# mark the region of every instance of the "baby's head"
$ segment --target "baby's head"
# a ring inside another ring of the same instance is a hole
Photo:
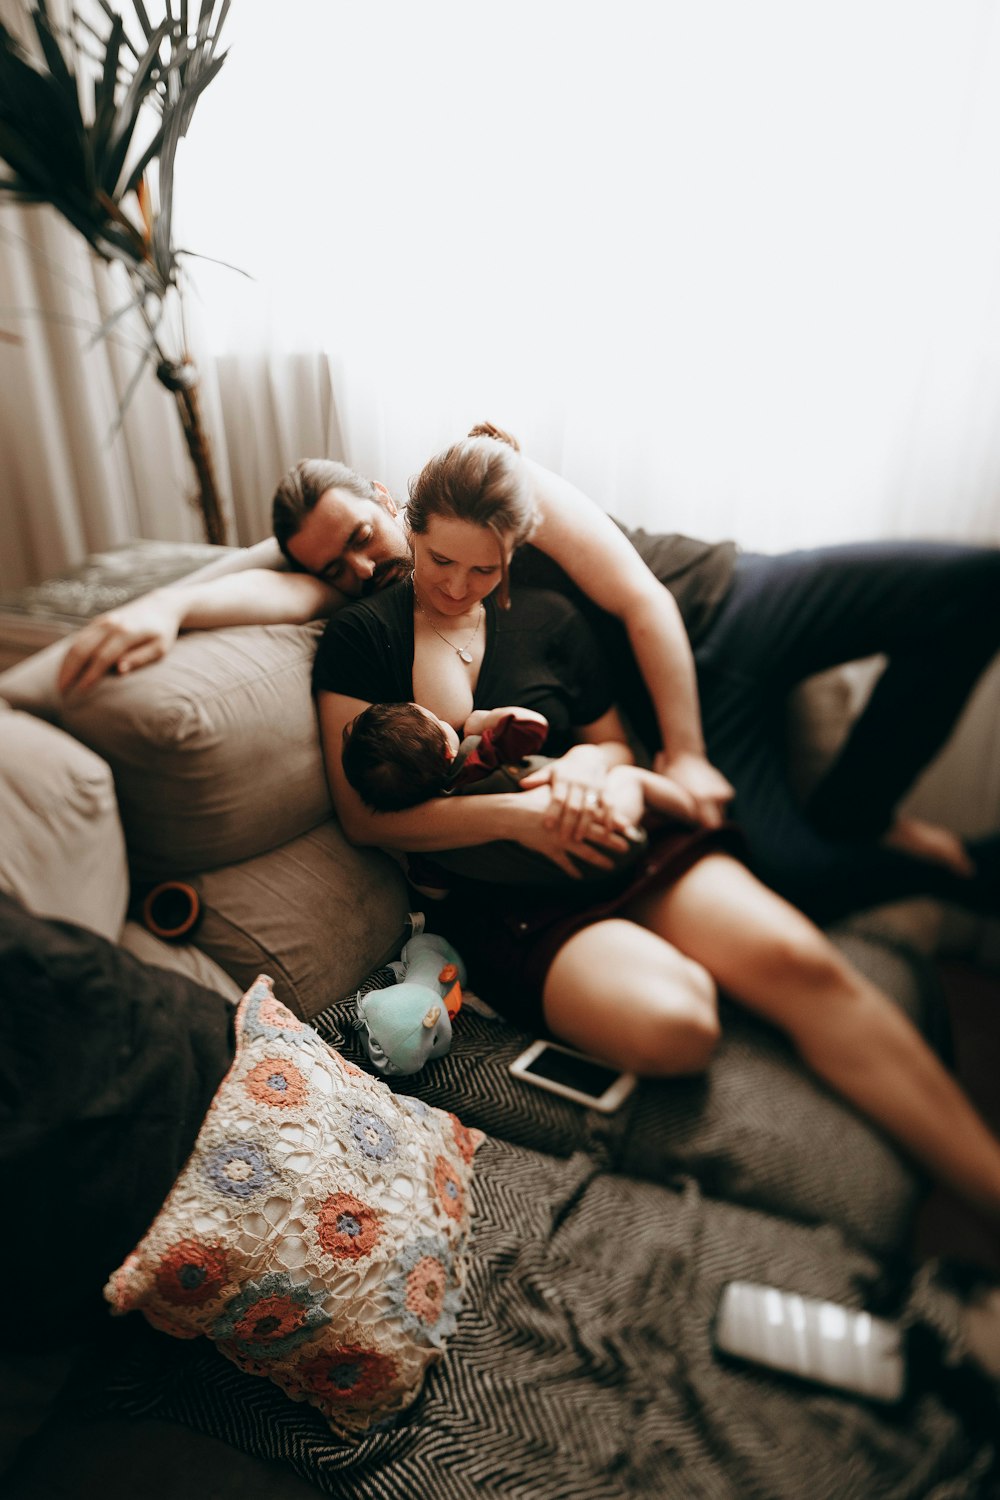
[[[412,807],[444,792],[460,742],[456,729],[416,703],[372,704],[345,727],[342,755],[343,768],[348,782],[374,811],[397,811]]]

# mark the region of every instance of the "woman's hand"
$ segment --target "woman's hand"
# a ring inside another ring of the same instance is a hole
[[[662,751],[655,757],[654,766],[655,771],[679,785],[693,798],[696,810],[694,820],[710,828],[719,827],[724,820],[728,806],[735,794],[734,789],[725,777],[704,756],[688,752],[671,756]]]
[[[602,815],[586,818],[587,836],[565,833],[559,821],[551,818],[551,804],[547,786],[543,784],[529,790],[522,790],[512,797],[507,820],[506,835],[524,846],[544,855],[572,878],[580,878],[579,862],[610,871],[614,866],[613,855],[624,853],[629,847],[629,840],[620,829],[608,825]]]
[[[181,624],[180,595],[172,596],[166,591],[155,591],[150,594],[97,617],[81,629],[75,636],[61,663],[57,681],[59,691],[64,694],[85,693],[110,671],[122,675],[160,659],[171,649],[177,638]]]
[[[609,767],[605,745],[582,743],[572,747],[567,753],[522,780],[521,787],[526,790],[549,786],[549,802],[546,822],[550,829],[557,832],[564,842],[578,842],[587,837],[595,821],[606,826],[613,824],[601,802]]]

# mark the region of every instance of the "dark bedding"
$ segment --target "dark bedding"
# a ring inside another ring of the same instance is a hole
[[[891,1148],[802,1074],[780,1038],[727,1011],[725,1044],[705,1081],[642,1086],[621,1115],[605,1119],[513,1082],[505,1069],[526,1038],[466,1009],[457,1020],[452,1054],[398,1085],[491,1132],[477,1158],[472,1264],[466,1306],[443,1362],[433,1370],[417,1403],[397,1426],[350,1444],[335,1440],[313,1409],[294,1404],[269,1382],[241,1374],[208,1344],[165,1339],[133,1320],[108,1335],[108,1372],[92,1405],[184,1422],[262,1457],[285,1460],[324,1493],[356,1500],[517,1496],[524,1500],[693,1500],[702,1496],[768,1500],[975,1500],[997,1493],[996,1407],[991,1394],[958,1359],[955,1298],[930,1267],[915,1274],[895,1252],[905,1244],[921,1186]],[[717,1361],[711,1350],[711,1324],[722,1285],[737,1276],[903,1317],[916,1340],[913,1387],[901,1407],[886,1409]],[[885,945],[849,936],[850,953],[928,1026],[935,1020],[935,996],[910,960]],[[360,1055],[347,1002],[324,1014],[318,1027],[356,1061]]]

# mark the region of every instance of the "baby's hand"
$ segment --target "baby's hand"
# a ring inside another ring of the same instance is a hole
[[[474,710],[467,719],[463,727],[463,736],[481,735],[487,731],[495,728],[509,718],[518,723],[527,724],[536,724],[547,731],[548,722],[545,716],[535,711],[519,707],[507,707],[493,710]]]
[[[632,765],[620,765],[609,770],[602,795],[602,805],[612,812],[620,827],[627,818],[630,830],[637,830],[645,811],[655,811],[671,818],[692,822],[698,822],[697,804],[688,790],[670,778]]]
[[[643,782],[644,773],[634,765],[624,764],[610,768],[607,774],[601,796],[601,806],[609,822],[625,830],[631,837],[637,834],[645,809]]]

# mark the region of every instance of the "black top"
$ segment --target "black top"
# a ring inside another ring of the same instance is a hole
[[[668,588],[676,600],[692,645],[697,645],[709,627],[731,584],[738,548],[733,541],[709,543],[679,534],[651,534],[640,528],[632,529],[611,517],[661,584]],[[555,590],[567,596],[590,616],[602,617],[602,613],[576,587],[556,562],[529,544],[519,549],[512,561],[511,576],[518,584]]]
[[[656,712],[638,667],[624,626],[583,594],[553,560],[528,544],[519,549],[512,560],[511,577],[516,589],[525,586],[556,590],[577,606],[598,642],[614,684],[614,697],[629,726],[651,756],[662,746]],[[738,548],[734,542],[708,543],[680,535],[658,535],[616,523],[660,582],[675,596],[693,649],[703,640],[731,586]]]
[[[510,610],[502,609],[491,594],[485,600],[486,646],[474,697],[474,708],[522,706],[545,714],[551,728],[544,747],[547,754],[563,754],[573,741],[572,728],[596,721],[615,701],[597,643],[579,613],[565,598],[545,590],[518,587],[513,591]],[[315,658],[313,686],[370,702],[405,702],[413,700],[412,671],[414,643],[412,581],[406,580],[339,611],[327,624]]]

